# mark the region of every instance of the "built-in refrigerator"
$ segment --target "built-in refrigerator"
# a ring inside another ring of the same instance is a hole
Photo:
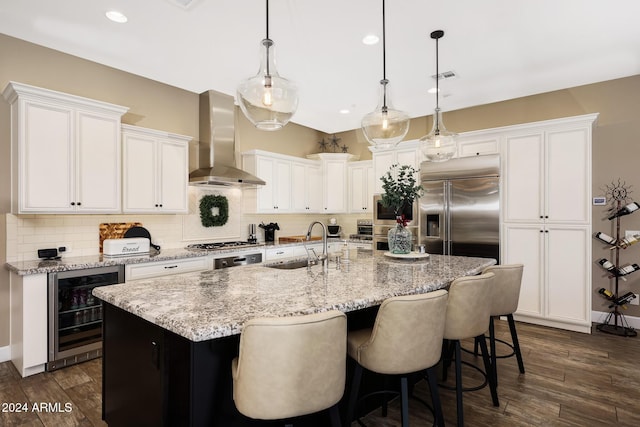
[[[419,200],[420,244],[425,245],[427,253],[495,258],[499,263],[499,250],[500,190],[499,180],[500,170],[500,159],[498,155],[488,155],[455,159],[445,162],[423,162],[421,166],[421,184],[425,192]]]

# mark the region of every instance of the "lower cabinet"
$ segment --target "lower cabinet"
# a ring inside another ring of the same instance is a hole
[[[24,377],[38,373],[43,372],[48,359],[48,321],[47,317],[48,311],[47,290],[48,283],[47,274],[21,275],[11,272],[10,277],[10,336],[11,360],[22,377]]]
[[[173,260],[141,263],[137,264],[127,264],[125,267],[125,275],[126,281],[136,280],[182,273],[210,270],[213,269],[213,258],[209,256],[197,257],[177,260]]]
[[[504,242],[502,256],[505,264],[520,263],[524,264],[523,276],[518,308],[514,317],[519,320],[531,323],[588,333],[591,329],[591,244],[590,227],[548,224],[504,224]]]

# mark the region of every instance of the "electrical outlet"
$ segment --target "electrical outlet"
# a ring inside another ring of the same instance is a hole
[[[632,305],[640,305],[640,295],[638,294],[634,294],[635,296],[635,298],[630,301],[629,304]]]
[[[61,243],[57,245],[57,248],[60,256],[67,256],[71,253],[72,249],[70,245],[69,244]]]

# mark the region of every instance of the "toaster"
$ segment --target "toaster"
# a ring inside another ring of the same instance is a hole
[[[107,257],[132,256],[145,255],[149,254],[150,248],[150,240],[147,238],[124,238],[122,239],[105,239],[103,242],[103,255]]]

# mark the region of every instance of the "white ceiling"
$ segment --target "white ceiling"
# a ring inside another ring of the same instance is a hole
[[[633,75],[640,73],[640,0],[386,0],[387,73],[394,107],[415,117],[433,114],[435,95],[426,92],[435,85],[435,43],[428,34],[439,28],[446,32],[440,43],[440,72],[454,70],[460,77],[440,82],[440,107],[447,111]],[[234,96],[237,83],[259,71],[259,43],[265,35],[265,0],[193,0],[187,9],[179,5],[190,0],[0,0],[0,32],[197,93],[212,89]],[[270,0],[270,36],[275,42],[279,74],[298,83],[301,98],[293,122],[329,133],[359,128],[361,117],[375,108],[382,71],[382,45],[366,46],[360,41],[366,33],[382,33],[382,0]],[[114,8],[128,15],[127,24],[117,24],[105,19],[104,12]],[[339,114],[343,107],[352,110],[350,115]]]

